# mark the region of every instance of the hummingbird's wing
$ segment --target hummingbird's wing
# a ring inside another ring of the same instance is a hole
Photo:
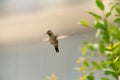
[[[61,39],[72,36],[73,35],[57,35],[57,39]]]
[[[57,35],[57,40],[65,38],[72,36],[73,35]],[[40,41],[44,42],[48,42],[49,41],[49,37],[44,37],[46,38],[40,38]]]

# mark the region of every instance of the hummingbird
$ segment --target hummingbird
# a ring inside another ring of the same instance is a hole
[[[59,41],[58,40],[66,37],[70,37],[66,35],[56,35],[50,30],[49,29],[46,33],[49,37],[43,40],[44,41],[49,41],[51,44],[52,45],[54,46],[56,53],[59,53]],[[70,36],[71,36],[71,35],[70,34]]]
[[[56,52],[58,53],[59,52],[58,43],[57,35],[56,35],[50,30],[49,30],[45,33],[48,34],[50,43],[54,46]]]

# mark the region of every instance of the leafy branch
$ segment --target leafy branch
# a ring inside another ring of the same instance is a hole
[[[83,72],[85,71],[87,72],[83,74],[89,73],[86,71],[90,71],[90,69],[94,67],[96,69],[94,70],[99,70],[103,71],[105,75],[111,75],[117,80],[119,80],[120,70],[120,37],[119,33],[120,35],[120,30],[118,26],[118,25],[120,22],[120,1],[115,0],[117,1],[112,2],[112,5],[109,11],[105,13],[105,6],[102,0],[96,0],[96,5],[100,11],[101,10],[103,12],[103,16],[93,12],[88,12],[88,14],[92,15],[94,18],[94,22],[95,22],[93,26],[91,26],[89,22],[85,20],[84,19],[80,20],[80,24],[81,24],[88,27],[88,28],[91,27],[96,29],[96,35],[98,39],[98,41],[93,43],[87,42],[84,44],[84,48],[86,49],[86,54],[83,50],[82,53],[84,52],[83,56],[88,56],[88,53],[89,55],[91,51],[92,53],[97,51],[98,53],[103,55],[105,59],[106,60],[102,60],[98,62],[96,61],[92,61],[90,60],[86,63],[90,65],[88,66],[86,66],[83,71]],[[110,23],[109,18],[112,14],[113,11],[115,11],[115,16],[113,20],[115,21]],[[94,77],[91,75],[87,75],[89,77],[85,77],[89,80],[94,80]],[[101,80],[110,80],[107,78],[101,78]],[[82,65],[85,66],[85,64]],[[91,76],[93,77],[91,78],[90,76]],[[88,52],[89,50],[89,54]],[[84,64],[84,61],[83,62]]]

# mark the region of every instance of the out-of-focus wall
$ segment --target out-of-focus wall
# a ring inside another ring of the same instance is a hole
[[[8,13],[6,14],[14,13],[18,13],[30,11],[35,10],[42,9],[48,7],[54,7],[52,6],[56,7],[54,6],[64,5],[73,4],[79,2],[86,2],[87,0],[86,1],[80,0],[73,0],[75,1],[71,0],[1,0],[0,2],[1,6],[1,10],[0,11],[3,13]]]
[[[79,19],[84,18],[91,20],[91,18],[86,15],[88,10],[95,10],[94,5],[94,0],[2,0],[0,4],[0,9],[1,15],[5,15],[6,16],[0,18],[0,41],[4,41],[4,43],[9,42],[14,42],[14,39],[18,38],[17,40],[21,39],[26,41],[26,42],[14,45],[10,46],[2,46],[0,43],[0,80],[45,80],[46,76],[47,76],[53,73],[57,75],[59,79],[60,80],[74,80],[79,78],[80,77],[80,73],[74,70],[74,69],[77,65],[76,61],[78,57],[78,56],[82,56],[80,50],[82,46],[82,42],[87,41],[85,40],[93,41],[92,35],[94,35],[94,34],[93,30],[88,30],[85,28],[80,28],[83,27],[76,23],[79,22]],[[60,34],[72,34],[74,35],[70,37],[59,41],[59,43],[60,53],[55,53],[53,46],[48,43],[40,42],[39,41],[25,44],[30,41],[34,38],[38,40],[41,35],[39,37],[39,34],[41,34],[45,33],[47,29],[52,29],[55,33]],[[95,76],[98,78],[102,76],[104,74],[99,73]],[[12,14],[12,17],[7,15]],[[29,13],[27,14],[23,13],[25,12]],[[99,60],[102,58],[98,59],[98,58],[95,60]],[[35,12],[33,11],[39,11],[37,12],[33,13]],[[28,34],[29,36],[31,38],[28,38]],[[21,15],[16,15],[16,14],[20,14]],[[86,35],[88,35],[87,39]],[[47,8],[49,9],[44,9]]]

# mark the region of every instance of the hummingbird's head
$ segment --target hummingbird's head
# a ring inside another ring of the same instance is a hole
[[[51,35],[54,33],[50,30],[49,29],[46,33],[46,34]]]

